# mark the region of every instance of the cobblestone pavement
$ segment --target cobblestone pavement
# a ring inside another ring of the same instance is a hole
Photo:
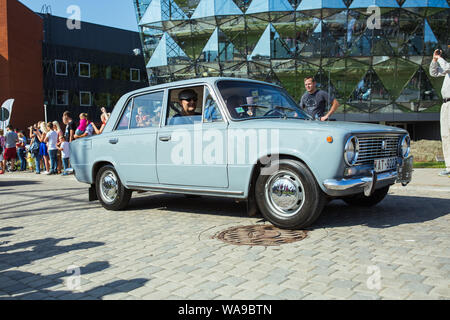
[[[47,176],[30,173],[11,173],[0,176],[0,298],[13,299],[322,299],[450,299],[450,245],[450,179],[437,176],[438,169],[416,169],[413,182],[405,188],[395,185],[382,203],[370,209],[351,207],[338,200],[329,203],[305,240],[273,247],[230,245],[212,237],[230,226],[262,224],[261,218],[246,217],[245,204],[216,198],[187,198],[181,195],[155,194],[150,193],[134,194],[128,210],[117,212],[103,210],[99,202],[87,202],[87,185],[78,183],[73,176]]]

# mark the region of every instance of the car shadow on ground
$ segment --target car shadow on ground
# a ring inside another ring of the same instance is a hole
[[[348,205],[341,200],[333,200],[327,204],[319,218],[309,229],[364,225],[373,228],[387,228],[405,224],[420,223],[435,220],[450,213],[450,200],[438,198],[391,195],[387,195],[385,199],[377,205],[369,208]],[[246,201],[237,203],[232,199],[205,196],[190,198],[183,195],[165,194],[153,194],[145,196],[140,196],[132,199],[126,210],[153,210],[158,209],[179,212],[184,212],[200,214],[208,214],[244,218],[248,217],[247,212]],[[257,218],[263,218],[259,213]]]
[[[238,217],[243,218],[248,217],[247,212],[247,206],[245,201],[237,202],[233,199],[207,196],[191,196],[180,194],[144,194],[133,196],[126,210],[134,210],[138,211],[143,210],[160,210],[190,213],[203,214],[211,214],[223,216]]]
[[[83,291],[84,275],[103,271],[111,267],[108,261],[102,261],[90,263],[85,266],[79,266],[78,270],[68,263],[67,270],[45,275],[40,273],[26,272],[16,269],[30,264],[34,265],[36,261],[67,253],[72,251],[93,248],[103,246],[104,242],[84,242],[68,245],[57,245],[60,241],[69,240],[73,238],[47,238],[6,245],[11,242],[0,243],[0,299],[41,299],[48,298],[53,299],[57,297],[67,300],[90,299],[101,299],[104,295],[128,292],[143,286],[150,279],[139,278],[128,280],[118,280]],[[18,229],[13,227],[1,228],[0,232],[11,231]],[[51,287],[58,287],[58,290],[52,290]]]
[[[388,228],[406,224],[411,224],[427,222],[443,217],[450,214],[450,199],[423,197],[404,196],[394,195],[387,195],[383,201],[372,207],[363,207],[351,206],[340,200],[334,200],[326,205],[321,215],[312,228],[348,227],[362,225],[372,228]]]
[[[32,185],[41,184],[41,182],[40,181],[28,180],[0,180],[0,188],[7,187],[13,187],[27,185]],[[0,192],[4,190],[0,189]],[[8,190],[10,190],[9,188]]]

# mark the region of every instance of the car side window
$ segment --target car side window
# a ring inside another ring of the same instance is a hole
[[[203,115],[204,119],[203,122],[218,122],[223,121],[223,119],[219,108],[217,103],[211,94],[208,88],[209,87],[205,87],[205,95]]]
[[[130,100],[128,103],[116,128],[116,130],[125,130],[129,128],[129,124],[131,116],[131,112],[132,102],[134,100]]]
[[[194,124],[202,121],[202,104],[204,92],[204,86],[196,86],[192,87],[180,88],[170,90],[169,93],[168,106],[166,118],[166,125],[173,125]]]
[[[156,92],[138,96],[133,99],[133,107],[131,115],[131,122],[130,129],[138,128],[155,127],[159,126],[160,122],[162,105],[164,96],[164,91],[159,91],[161,92]]]

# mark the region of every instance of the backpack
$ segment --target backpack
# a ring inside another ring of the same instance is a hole
[[[40,145],[36,138],[34,138],[29,150],[32,154],[37,154],[39,151],[39,147]]]

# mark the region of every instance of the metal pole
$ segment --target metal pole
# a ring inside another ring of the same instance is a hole
[[[48,123],[47,118],[47,106],[48,105],[44,104],[44,108],[45,118],[45,123],[47,124]]]

